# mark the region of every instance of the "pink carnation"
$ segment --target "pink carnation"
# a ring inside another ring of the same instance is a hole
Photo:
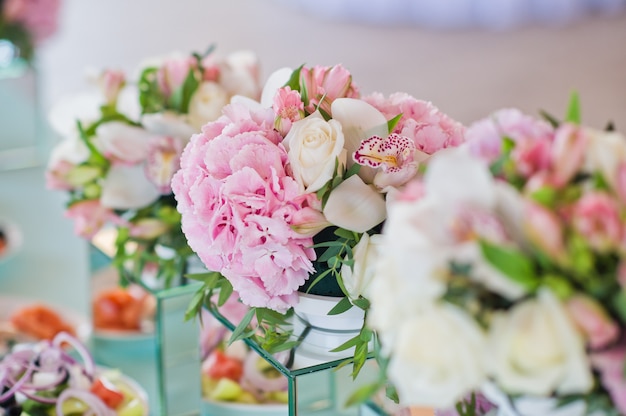
[[[35,43],[39,43],[56,32],[57,28],[58,13],[60,6],[60,0],[6,0],[2,6],[1,13],[8,22],[17,22],[23,25],[31,33]]]
[[[181,160],[181,167],[171,182],[182,217],[182,228],[191,247],[210,270],[219,271],[229,280],[246,305],[258,307],[266,307],[283,312],[297,301],[296,291],[314,270],[311,262],[315,257],[312,238],[298,234],[291,227],[299,211],[304,210],[300,187],[287,173],[288,154],[280,143],[281,137],[273,128],[273,112],[254,112],[241,105],[226,106],[223,117],[205,126],[201,134],[194,135],[184,151]]]
[[[419,100],[405,93],[395,93],[386,98],[381,93],[376,93],[364,98],[364,100],[382,112],[388,120],[402,114],[402,116],[392,132],[412,139],[419,151],[431,155],[444,148],[455,147],[464,142],[465,129],[463,125],[457,122],[441,111],[430,102]]]

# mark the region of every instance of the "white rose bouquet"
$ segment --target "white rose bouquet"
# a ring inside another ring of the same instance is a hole
[[[234,332],[234,339],[253,336],[269,351],[292,348],[288,331],[280,332],[280,317],[293,311],[304,293],[343,298],[331,312],[338,315],[355,306],[368,311],[367,291],[372,277],[371,263],[376,257],[381,227],[387,216],[386,200],[417,174],[421,163],[440,149],[457,146],[464,141],[464,127],[429,103],[399,92],[384,98],[380,93],[362,97],[349,72],[341,64],[332,67],[317,66],[278,70],[269,77],[260,101],[237,100],[224,108],[221,118],[204,126],[201,133],[192,137],[183,154],[180,169],[175,175],[172,184],[182,218],[182,227],[191,247],[213,274],[201,276],[206,285],[190,307],[190,316],[200,312],[214,289],[219,288],[223,302],[232,291],[251,308]],[[355,373],[366,360],[372,332],[364,325],[359,335],[343,347],[355,347]],[[254,317],[258,325],[254,328],[247,328]]]
[[[181,230],[180,218],[170,184],[171,178],[180,166],[180,156],[189,139],[205,123],[219,117],[221,109],[235,94],[257,99],[260,93],[258,78],[258,60],[252,52],[239,51],[220,58],[211,48],[203,55],[186,55],[176,54],[142,64],[137,81],[129,83],[122,71],[104,70],[97,79],[98,91],[80,93],[61,101],[51,111],[50,122],[62,139],[52,151],[46,175],[48,188],[69,192],[67,216],[74,220],[76,234],[91,240],[105,226],[114,226],[117,236],[114,260],[123,278],[136,278],[149,270],[156,278],[159,286],[170,286],[175,278],[179,278],[188,258],[193,254]]]
[[[371,307],[368,322],[379,333],[388,377],[397,388],[400,402],[445,409],[481,390],[499,409],[500,415],[618,415],[626,413],[626,378],[623,372],[626,355],[626,220],[626,138],[611,129],[599,131],[580,125],[578,101],[574,95],[566,120],[562,123],[547,115],[547,121],[539,120],[512,109],[501,110],[467,128],[467,142],[460,148],[443,151],[432,158],[422,179],[410,183],[390,206],[370,294]]]

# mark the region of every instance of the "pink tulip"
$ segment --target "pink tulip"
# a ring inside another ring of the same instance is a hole
[[[591,349],[600,349],[615,341],[619,334],[619,328],[602,307],[593,299],[584,295],[575,295],[567,301],[566,306],[571,316],[586,338]]]
[[[561,262],[566,256],[563,232],[563,227],[557,215],[543,206],[528,200],[525,205],[525,221],[524,225],[525,231],[530,241],[556,261]]]
[[[598,251],[603,252],[617,247],[621,242],[623,233],[622,228],[617,201],[604,192],[595,191],[586,194],[578,201],[573,208],[573,217],[572,219],[574,227],[587,241],[592,248]]]
[[[570,124],[563,124],[556,131],[553,144],[551,151],[551,160],[553,177],[556,184],[560,187],[566,184],[576,173],[580,168],[584,160],[586,149],[587,151],[588,137],[584,131],[577,126]]]

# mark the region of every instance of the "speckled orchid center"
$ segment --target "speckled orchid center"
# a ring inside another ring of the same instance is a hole
[[[404,165],[413,161],[416,147],[412,139],[396,134],[392,134],[384,138],[375,135],[363,141],[357,150],[354,155],[354,159],[358,164],[375,168],[381,167],[386,172],[396,172],[401,170]]]

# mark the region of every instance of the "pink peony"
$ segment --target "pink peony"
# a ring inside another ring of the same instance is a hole
[[[283,312],[297,301],[295,293],[313,271],[312,261],[315,257],[311,238],[299,234],[291,228],[300,211],[307,207],[301,196],[302,190],[287,173],[287,153],[280,143],[281,137],[273,128],[273,116],[263,110],[257,113],[241,105],[226,106],[223,117],[204,126],[202,134],[194,135],[184,151],[181,160],[181,167],[171,182],[182,217],[182,228],[192,249],[197,253],[208,269],[221,272],[231,283],[246,305],[269,308]]]
[[[2,8],[1,13],[8,22],[17,22],[22,24],[31,34],[36,44],[39,43],[49,37],[57,30],[58,14],[61,4],[60,0],[5,0],[4,4],[0,4]]]
[[[417,149],[429,156],[444,148],[455,147],[464,142],[465,127],[442,112],[431,103],[417,99],[405,93],[395,93],[386,98],[381,94],[377,93],[364,98],[364,101],[368,102],[382,112],[388,120],[402,114],[401,118],[395,127],[392,133],[407,137],[413,140]]]

